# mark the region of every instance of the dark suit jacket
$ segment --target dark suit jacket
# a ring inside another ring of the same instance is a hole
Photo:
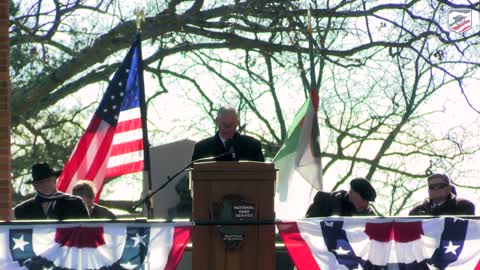
[[[116,217],[108,208],[101,206],[97,204],[94,204],[92,212],[90,213],[90,217],[93,218],[103,218],[112,219],[116,219]]]
[[[236,156],[236,160],[244,160],[257,161],[264,162],[264,157],[262,151],[260,142],[252,137],[235,133],[232,141]],[[226,149],[219,136],[218,131],[214,136],[203,140],[195,144],[192,156],[192,162],[201,158],[212,157],[220,155],[229,151],[229,149]],[[224,161],[229,161],[233,160],[231,155],[227,155],[224,159],[220,159]]]
[[[428,198],[421,204],[413,208],[408,214],[412,216],[421,215],[431,215],[435,216],[442,215],[475,215],[475,207],[473,203],[465,199],[457,198],[454,194],[450,194],[450,197],[442,204],[436,207],[435,208],[433,204]]]
[[[39,202],[38,195],[21,203],[14,208],[14,214],[15,218],[19,220],[32,219],[59,219],[57,220],[74,219],[89,218],[88,211],[84,203],[81,198],[67,194],[63,193],[56,199],[52,201],[47,214],[44,213],[41,206],[41,202]]]
[[[348,192],[343,190],[332,192],[331,193],[327,192],[319,191],[316,195],[312,204],[308,208],[306,216],[309,217],[325,217],[334,215],[343,216],[374,216],[375,214],[371,208],[367,208],[364,212],[357,212],[354,205],[350,201],[348,197]]]

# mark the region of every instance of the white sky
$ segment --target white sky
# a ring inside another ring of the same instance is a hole
[[[155,140],[152,144],[153,145],[166,143],[184,138],[176,133],[178,124],[186,119],[197,119],[202,112],[197,108],[192,108],[191,103],[186,100],[190,93],[186,93],[180,89],[177,91],[172,91],[157,98],[155,102],[149,109],[150,128],[158,128],[162,130],[173,130],[173,135],[162,136],[162,141]],[[459,125],[473,128],[477,133],[479,129],[478,120],[478,114],[467,106],[467,104],[459,89],[456,85],[451,84],[438,95],[429,101],[429,106],[434,109],[443,110],[442,114],[437,114],[435,118],[429,119],[432,132],[436,131],[443,134],[453,127]],[[286,117],[291,120],[303,101],[303,95],[302,91],[279,91],[285,95],[280,100],[292,100],[296,101],[289,104],[283,103],[286,107],[285,110],[290,113]],[[465,89],[470,100],[480,109],[480,97],[478,81],[469,80],[465,82]],[[457,188],[459,195],[475,202],[479,204],[480,200],[478,193],[468,189]],[[475,160],[465,160],[462,164],[463,167],[471,168],[472,171],[471,176],[480,176]],[[207,133],[201,133],[191,132],[183,137],[198,140],[207,136]],[[145,82],[147,97],[151,95],[153,89],[149,89],[149,85],[156,85],[156,82],[146,76]],[[138,192],[121,195],[123,199],[127,198],[134,199],[138,198]],[[205,119],[204,122],[207,130],[213,131],[213,123]],[[419,201],[428,193],[426,191],[418,193],[414,199]],[[332,187],[334,183],[330,181],[325,181],[325,187],[327,191]],[[478,16],[474,20],[474,28],[479,27]],[[131,189],[132,183],[125,182],[121,184]],[[457,179],[453,177],[454,181],[469,181],[461,178]],[[212,85],[212,91],[218,86]],[[206,80],[208,80],[208,75],[204,75]],[[263,108],[266,110],[270,110],[274,108]],[[298,89],[303,89],[299,84]],[[425,164],[420,164],[423,169]],[[113,193],[111,198],[116,197]],[[402,213],[406,214],[408,209]],[[381,204],[381,200],[376,203]]]
[[[184,128],[178,128],[178,123],[184,123],[186,119],[199,120],[199,115],[203,113],[197,108],[193,107],[187,98],[191,93],[176,89],[179,91],[172,91],[157,98],[149,108],[149,129],[159,129],[165,131],[172,131],[171,134],[162,134],[151,141],[152,146],[167,143],[185,138],[196,140],[203,138],[209,133],[213,133],[213,124],[205,118],[202,122],[207,132],[191,132],[182,136]],[[429,106],[436,109],[443,107],[443,116],[430,119],[431,130],[446,133],[452,126],[460,125],[472,128],[472,132],[476,132],[480,135],[479,118],[478,114],[469,108],[459,89],[454,84],[443,90],[429,102]],[[142,187],[134,184],[139,175],[131,177],[126,177],[116,183],[115,192],[102,198],[109,199],[127,199],[134,200],[139,198]],[[297,91],[280,91],[280,98],[283,103],[288,125],[296,112],[303,102],[303,96],[302,85],[297,85]],[[91,85],[74,95],[66,102],[78,102],[87,103],[100,100],[107,84]],[[480,85],[478,81],[471,80],[465,82],[465,90],[475,107],[480,110]],[[471,169],[471,176],[477,177],[470,182],[480,184],[480,173],[476,159],[463,161],[462,166]],[[468,189],[457,188],[461,197],[465,197],[480,204],[479,194]],[[146,97],[151,96],[157,85],[155,81],[146,74],[145,79]],[[473,16],[473,23],[474,31],[480,27],[479,16]],[[131,6],[141,6],[142,0],[134,0]],[[327,191],[332,186],[333,182],[326,181],[324,184]],[[204,73],[204,80],[209,80],[209,75]],[[460,178],[455,180],[468,182],[468,180]],[[217,90],[217,86],[212,84],[212,90]],[[144,49],[144,57],[150,52]],[[274,109],[267,106],[266,111],[271,111]],[[118,189],[128,191],[119,193]],[[465,1],[453,1],[458,4]],[[291,90],[291,85],[286,87]],[[421,201],[421,197],[416,199]],[[480,213],[479,208],[476,213]],[[426,195],[426,189],[423,194]],[[373,0],[371,2],[379,2]]]

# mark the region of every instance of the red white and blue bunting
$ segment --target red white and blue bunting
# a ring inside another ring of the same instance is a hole
[[[190,223],[91,223],[78,224],[18,225],[6,225],[0,226],[0,270],[28,269],[67,270],[73,269],[130,270],[136,269],[151,270],[171,270],[175,269],[182,256],[190,237],[192,227]]]
[[[331,217],[278,222],[277,226],[290,256],[295,264],[298,270],[335,269],[416,269],[441,269],[476,270],[480,269],[480,221],[445,217],[443,218],[423,219],[365,218],[335,218]]]
[[[447,217],[427,219],[381,218],[352,218],[330,217],[277,222],[277,226],[287,249],[298,270],[336,269],[447,269],[480,270],[480,220],[472,220]],[[11,224],[0,225],[0,270],[64,270],[79,269],[102,270],[175,270],[191,237],[192,223],[84,223],[46,224],[38,225]]]

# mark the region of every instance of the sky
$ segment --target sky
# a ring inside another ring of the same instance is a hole
[[[188,138],[194,140],[198,140],[207,136],[214,131],[214,124],[205,119],[201,121],[206,124],[204,132],[190,132],[187,136],[183,137],[177,133],[183,133],[184,127],[178,127],[178,123],[183,123],[185,119],[199,119],[199,114],[203,113],[197,108],[193,108],[189,99],[192,93],[185,92],[180,89],[173,89],[175,90],[162,95],[150,106],[149,110],[150,128],[157,128],[163,131],[171,131],[153,139],[153,145],[168,143],[179,139]],[[432,132],[436,132],[439,134],[446,134],[451,132],[452,127],[460,126],[469,127],[475,128],[475,132],[479,131],[478,113],[469,107],[457,84],[450,84],[430,101],[427,110],[438,110],[442,112],[428,119]],[[291,120],[303,101],[303,96],[297,96],[302,91],[295,91],[293,95],[291,91],[280,91],[287,94],[280,100],[296,100],[284,109],[288,112],[287,117]],[[464,86],[465,92],[469,99],[476,108],[480,109],[478,81],[470,80],[464,82]],[[480,198],[478,192],[469,189],[458,187],[457,189],[460,196],[467,198],[477,203],[480,203]],[[480,172],[477,168],[475,160],[464,160],[461,166],[471,168],[471,172],[470,176],[480,176]],[[147,97],[153,94],[154,87],[148,87],[157,83],[151,78],[146,77],[145,81]],[[427,193],[426,189],[424,192],[419,192],[413,199],[420,202]],[[460,182],[468,182],[467,176],[461,176],[458,178],[452,175],[452,180]],[[123,195],[122,198],[138,199],[138,192]],[[128,181],[117,184],[130,189],[135,185]],[[325,190],[329,190],[333,187],[334,182],[325,181]],[[478,17],[474,17],[473,24],[474,29],[479,28]],[[199,80],[209,80],[210,76],[207,74],[200,74]],[[109,197],[113,198],[118,196],[112,193]],[[348,189],[348,186],[345,185],[339,188]],[[409,211],[407,209],[401,213],[405,214]],[[212,89],[220,86],[212,85]],[[143,55],[148,55],[148,49]],[[303,203],[302,208],[306,208],[305,203]],[[170,60],[175,63],[175,58]],[[269,110],[274,108],[263,108]],[[180,87],[185,84],[178,84]],[[297,87],[301,90],[301,85]],[[383,202],[377,202],[378,205]]]
[[[178,83],[176,88],[171,89],[175,90],[159,96],[148,109],[150,130],[157,129],[163,131],[158,134],[150,134],[152,145],[163,144],[186,138],[197,140],[201,139],[214,132],[214,124],[200,115],[204,113],[198,108],[193,107],[191,101],[193,93],[182,89],[185,83]],[[469,107],[457,86],[452,84],[442,91],[429,102],[430,108],[442,111],[441,115],[429,120],[432,132],[447,133],[455,126],[471,127],[473,132],[479,132],[478,113]],[[108,187],[105,193],[104,199],[118,198],[135,200],[139,198],[141,191],[141,186],[136,185],[139,175],[123,178],[109,189],[117,191],[109,194]],[[297,87],[298,91],[281,91],[281,100],[290,100],[285,105],[287,124],[292,120],[294,115],[303,102],[303,94],[301,85],[294,86],[286,84],[285,88]],[[89,103],[100,99],[107,84],[90,85],[65,101],[69,103],[74,102]],[[476,108],[480,110],[480,85],[478,81],[471,80],[464,82],[467,96]],[[201,121],[204,127],[203,131],[184,133],[186,126],[179,126],[186,118],[195,121]],[[479,194],[469,189],[458,188],[459,194],[477,203],[480,202]],[[471,176],[480,177],[480,173],[475,159],[466,160],[461,164],[471,169]],[[147,97],[152,95],[158,84],[153,78],[145,76],[146,93]],[[479,29],[479,16],[473,16],[473,29]],[[201,74],[199,80],[211,82],[209,74]],[[135,0],[132,6],[142,6],[143,1]],[[333,182],[325,182],[326,191],[333,186]],[[470,180],[459,177],[454,181],[466,182]],[[219,84],[212,84],[212,90],[218,89]],[[107,27],[111,22],[104,21],[102,27]],[[147,47],[144,51],[144,56],[150,53]],[[118,190],[129,190],[119,195]],[[370,0],[370,3],[375,4],[380,1]],[[266,107],[265,110],[272,111],[272,107]],[[174,64],[176,60],[172,58],[170,64]],[[458,4],[465,1],[453,1]],[[472,178],[471,182],[480,181]],[[423,198],[414,198],[418,201]],[[344,189],[349,188],[343,185]],[[90,119],[90,115],[85,118]]]

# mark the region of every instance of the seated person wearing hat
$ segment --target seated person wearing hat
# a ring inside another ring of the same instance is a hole
[[[356,178],[350,181],[350,189],[348,192],[343,190],[332,192],[327,192],[319,191],[316,195],[313,202],[309,207],[306,214],[306,217],[323,217],[335,215],[342,216],[363,216],[376,215],[369,205],[369,201],[374,201],[376,197],[376,191],[366,179],[362,178]]]
[[[37,163],[32,166],[32,183],[37,194],[32,198],[21,203],[14,208],[14,215],[16,219],[56,219],[60,220],[71,219],[89,218],[89,214],[85,204],[84,203],[81,198],[60,192],[56,191],[56,181],[58,174],[53,172],[53,171],[47,163]]]
[[[427,178],[428,186],[428,191],[429,197],[422,203],[413,208],[408,215],[414,216],[421,215],[431,215],[435,216],[440,215],[475,215],[475,207],[473,203],[465,199],[457,198],[456,195],[452,192],[452,188],[449,177],[444,174],[432,174]]]

